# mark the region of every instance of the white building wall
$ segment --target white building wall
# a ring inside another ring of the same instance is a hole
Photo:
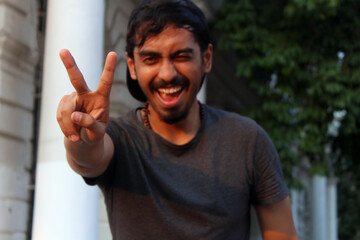
[[[30,177],[30,170],[32,165],[33,131],[34,83],[35,72],[38,56],[37,41],[36,37],[37,29],[37,12],[35,0],[2,0],[0,3],[0,114],[1,118],[0,125],[0,240],[16,239],[17,240],[28,239],[27,234],[28,226],[30,218],[28,214],[30,208],[29,204],[31,195]]]

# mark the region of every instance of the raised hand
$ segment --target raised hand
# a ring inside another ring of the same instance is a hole
[[[103,138],[105,133],[106,128],[109,117],[109,101],[110,93],[113,81],[117,58],[116,53],[110,52],[107,56],[103,72],[97,90],[92,92],[88,87],[81,73],[76,64],[74,59],[68,50],[64,49],[60,51],[60,57],[66,69],[71,82],[76,91],[69,95],[64,96],[59,103],[57,111],[57,120],[64,135],[72,142],[77,142],[80,140],[88,144],[95,143]]]

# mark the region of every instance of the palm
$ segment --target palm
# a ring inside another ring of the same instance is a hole
[[[99,123],[100,123],[102,127],[102,131],[95,133],[90,129],[86,129],[86,137],[92,142],[100,138],[104,135],[109,116],[109,99],[95,92],[90,92],[76,97],[75,104],[75,110],[79,112],[87,113],[92,117]]]
[[[77,96],[76,101],[76,105],[75,107],[76,111],[87,113],[95,119],[100,122],[107,123],[108,117],[108,106],[109,102],[107,98],[95,92],[91,92],[81,96]]]

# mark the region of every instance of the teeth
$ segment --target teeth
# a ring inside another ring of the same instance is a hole
[[[175,87],[171,88],[160,88],[157,90],[161,93],[168,94],[173,94],[178,92],[181,91],[182,88],[180,87]]]

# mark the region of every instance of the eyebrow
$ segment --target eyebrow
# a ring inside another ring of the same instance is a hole
[[[159,57],[162,55],[158,52],[154,51],[148,51],[144,50],[146,51],[139,51],[138,53],[140,57],[151,56],[155,56]]]
[[[192,48],[183,48],[185,49],[181,49],[172,54],[171,55],[171,56],[175,56],[180,54],[183,53],[191,53],[191,55],[194,51],[194,49]]]
[[[157,57],[161,57],[161,53],[155,51],[147,50],[142,50],[144,51],[139,51],[138,53],[140,57],[150,56]],[[183,48],[185,49],[181,49],[171,54],[170,55],[171,58],[182,53],[194,53],[194,49],[192,48]]]

